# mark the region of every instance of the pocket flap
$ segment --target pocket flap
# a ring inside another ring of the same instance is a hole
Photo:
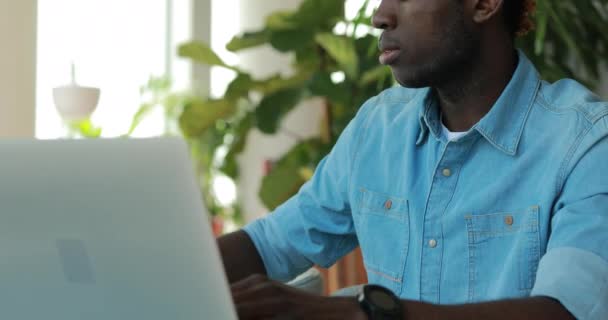
[[[537,232],[539,227],[538,214],[539,210],[539,206],[533,206],[523,210],[512,212],[495,213],[479,215],[469,215],[465,216],[467,223],[468,231],[476,234],[477,238],[487,238],[503,236],[509,234],[523,232]]]
[[[405,220],[409,211],[408,201],[402,198],[372,191],[362,188],[361,191],[361,200],[360,204],[361,212],[364,213],[379,215],[397,219],[400,220]]]

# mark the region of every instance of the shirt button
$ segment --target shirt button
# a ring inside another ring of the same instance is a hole
[[[384,205],[384,206],[386,210],[390,210],[392,207],[392,202],[391,200],[387,200]]]
[[[429,240],[428,244],[430,248],[436,248],[437,246],[437,241],[434,239],[430,239],[432,240]]]
[[[514,221],[513,216],[509,216],[511,215],[507,216],[506,216],[504,220],[506,225],[511,226],[513,225]]]
[[[451,170],[447,168],[445,170],[444,168],[442,172],[443,176],[448,177],[450,177],[452,174]]]

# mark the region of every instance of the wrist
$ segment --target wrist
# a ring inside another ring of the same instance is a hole
[[[346,297],[335,297],[331,299],[330,309],[331,308],[334,310],[338,310],[338,319],[366,320],[369,320],[367,315],[360,306],[356,298]]]

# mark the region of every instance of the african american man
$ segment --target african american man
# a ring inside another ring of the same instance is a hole
[[[549,83],[541,80],[531,61],[514,47],[515,38],[529,29],[533,0],[381,0],[373,19],[374,26],[383,30],[379,43],[381,63],[389,66],[400,86],[386,90],[363,105],[326,158],[317,167],[313,178],[293,197],[268,216],[218,240],[240,319],[571,319],[596,320],[608,318],[608,105],[573,79]],[[360,245],[369,282],[355,298],[313,296],[281,284],[314,265],[329,266]]]

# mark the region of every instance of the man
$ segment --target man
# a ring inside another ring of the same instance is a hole
[[[320,163],[313,178],[299,193],[270,215],[218,240],[239,314],[242,319],[512,319],[608,319],[608,105],[571,79],[551,84],[541,81],[531,62],[514,48],[514,36],[528,28],[527,15],[534,2],[526,0],[382,0],[372,21],[376,27],[382,29],[380,62],[389,65],[401,87],[390,89],[367,101],[342,135],[331,153]],[[315,264],[327,267],[360,244],[369,281],[381,287],[367,286],[357,299],[312,296],[280,284]]]

